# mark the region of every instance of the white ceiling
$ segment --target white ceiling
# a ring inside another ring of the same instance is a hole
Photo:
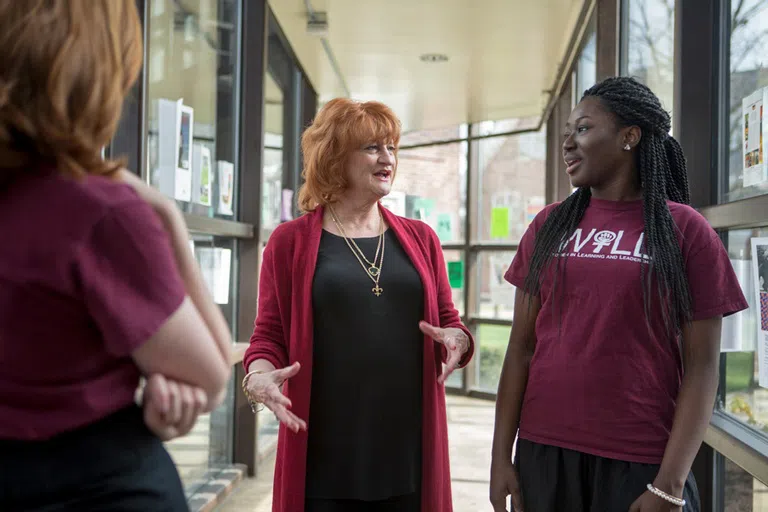
[[[585,0],[310,0],[313,10],[327,12],[329,24],[328,41],[353,98],[363,100],[375,99],[389,104],[400,117],[405,131],[448,126],[468,122],[540,115],[548,100],[547,90],[552,87],[559,63],[565,52]],[[274,13],[320,97],[321,103],[345,94],[318,37],[307,33],[305,0],[268,0]],[[418,58],[423,53],[442,53],[450,57],[447,62],[425,63]]]

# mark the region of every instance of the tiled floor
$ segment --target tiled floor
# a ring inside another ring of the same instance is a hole
[[[453,484],[454,512],[476,512],[490,509],[487,496],[494,411],[494,403],[490,401],[448,396],[449,439],[452,465],[451,470]],[[273,458],[269,458],[261,469],[257,477],[243,481],[216,511],[222,512],[271,512],[272,492]]]

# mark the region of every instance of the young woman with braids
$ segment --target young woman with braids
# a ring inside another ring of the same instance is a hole
[[[508,494],[516,512],[615,512],[698,511],[699,499],[690,469],[709,421],[718,383],[719,349],[722,317],[748,307],[720,239],[703,218],[690,206],[685,160],[679,143],[669,135],[670,117],[650,89],[631,78],[610,78],[587,90],[566,124],[563,152],[571,182],[578,190],[563,202],[547,207],[531,224],[505,277],[517,289],[514,321],[498,390],[490,495],[495,512],[504,511]],[[518,436],[514,465],[511,451]]]

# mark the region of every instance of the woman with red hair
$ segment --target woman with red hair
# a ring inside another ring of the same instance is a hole
[[[473,352],[473,340],[454,307],[440,243],[434,231],[422,222],[396,216],[378,204],[391,190],[396,173],[400,123],[392,111],[381,103],[335,99],[326,104],[302,138],[305,183],[298,197],[303,216],[276,228],[264,251],[255,328],[244,361],[247,374],[242,385],[254,409],[260,404],[272,410],[280,421],[273,510],[281,512],[392,511],[452,511],[444,391],[443,382],[454,369],[467,364]]]

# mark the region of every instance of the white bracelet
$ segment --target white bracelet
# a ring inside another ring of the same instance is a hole
[[[670,503],[679,507],[682,507],[686,505],[686,499],[678,498],[658,489],[650,483],[646,485],[648,490],[649,491],[656,496]]]

